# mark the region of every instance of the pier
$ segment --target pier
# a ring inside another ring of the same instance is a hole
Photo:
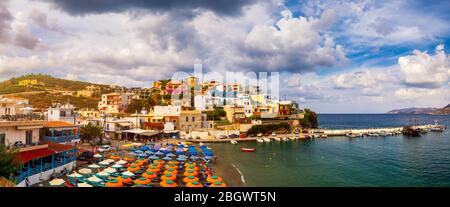
[[[403,127],[387,127],[383,128],[376,128],[354,129],[312,129],[308,131],[309,133],[296,134],[292,133],[288,134],[277,134],[276,136],[260,137],[235,138],[217,139],[193,139],[188,141],[195,143],[229,143],[233,140],[238,142],[242,142],[257,141],[258,139],[267,138],[273,140],[274,137],[281,138],[285,137],[291,140],[301,139],[320,138],[324,138],[336,136],[346,136],[350,134],[356,135],[356,137],[364,136],[368,136],[372,135],[377,134],[377,136],[382,136],[397,135],[401,134]],[[429,130],[436,127],[445,127],[441,125],[435,125],[429,124],[427,125],[423,125],[411,126],[414,128],[424,130]]]

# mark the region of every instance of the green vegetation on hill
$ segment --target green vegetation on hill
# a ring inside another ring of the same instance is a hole
[[[309,109],[305,109],[304,112],[304,118],[299,120],[302,127],[303,128],[317,128],[318,126],[317,114]]]
[[[67,103],[67,101],[73,105],[78,108],[97,108],[98,104],[98,101],[100,101],[100,97],[85,97],[67,96],[63,96],[60,92],[59,94],[55,94],[47,92],[43,92],[43,93],[32,94],[28,94],[20,95],[20,97],[28,99],[31,105],[35,108],[45,108],[49,107],[52,103],[52,102],[57,103]]]
[[[30,104],[35,108],[47,108],[53,102],[67,103],[67,101],[79,108],[96,108],[99,100],[100,100],[100,94],[114,91],[108,86],[86,82],[69,80],[58,78],[43,74],[29,74],[7,80],[0,83],[0,95],[8,95],[28,99]],[[93,97],[76,97],[76,92],[79,90],[84,90],[86,87],[91,85],[100,86],[100,91],[94,93]],[[24,80],[37,80],[37,84],[32,84],[24,86],[18,84]],[[72,96],[62,95],[62,91],[69,91],[74,92]]]
[[[280,124],[275,124],[259,125],[255,125],[250,128],[247,132],[247,134],[253,134],[255,135],[259,133],[268,133],[278,131],[289,131],[291,130],[291,126],[287,123],[278,123]]]
[[[40,74],[29,74],[25,75],[15,78],[11,78],[11,79],[0,83],[0,94],[8,94],[25,92],[40,91],[74,91],[81,90],[85,88],[90,85],[95,85],[102,86],[100,85],[86,82],[69,80],[58,78],[53,77],[48,75]],[[20,86],[19,82],[23,80],[37,80],[38,84],[25,86]]]

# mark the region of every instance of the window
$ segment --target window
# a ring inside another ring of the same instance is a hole
[[[32,138],[32,131],[31,130],[27,130],[26,133],[26,145],[31,145],[33,141]]]
[[[0,134],[0,145],[6,145],[6,143],[5,134]]]
[[[190,121],[189,120],[189,117],[186,116],[186,122]]]
[[[195,117],[193,115],[192,120],[192,122],[195,122]]]

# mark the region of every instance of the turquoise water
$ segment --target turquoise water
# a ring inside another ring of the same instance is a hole
[[[254,142],[240,143],[236,145],[227,144],[214,144],[210,145],[219,158],[218,162],[228,162],[234,164],[243,174],[246,186],[450,186],[450,129],[442,133],[431,132],[419,138],[405,137],[401,135],[386,137],[369,137],[353,139],[345,137],[338,137],[282,143],[258,143]],[[342,121],[348,119],[355,119],[354,115],[342,115],[338,120],[334,114],[332,118],[342,123],[352,120]],[[240,147],[254,147],[258,150],[253,153],[240,152]],[[444,122],[450,120],[448,116],[441,116]],[[372,115],[366,115],[366,119],[373,119]],[[333,125],[333,121],[327,120],[328,125]],[[358,119],[364,119],[363,115]]]

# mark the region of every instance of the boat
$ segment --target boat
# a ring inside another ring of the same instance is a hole
[[[445,131],[445,127],[439,126],[435,126],[437,127],[430,128],[430,131],[437,132],[444,132]]]
[[[351,133],[347,133],[346,136],[350,138],[355,138],[358,136],[355,134]]]
[[[242,152],[255,152],[256,148],[240,148]]]
[[[262,139],[257,139],[257,142],[262,143],[265,141]]]
[[[288,137],[284,137],[283,139],[282,137],[282,141],[286,142],[290,141]]]
[[[239,143],[235,140],[230,140],[230,143],[232,144],[236,144]]]
[[[325,134],[323,134],[319,137],[324,138],[326,138],[329,137]]]
[[[276,141],[280,142],[282,140],[280,138],[276,137],[272,138]]]
[[[262,138],[264,142],[271,142],[271,139],[267,138]]]

